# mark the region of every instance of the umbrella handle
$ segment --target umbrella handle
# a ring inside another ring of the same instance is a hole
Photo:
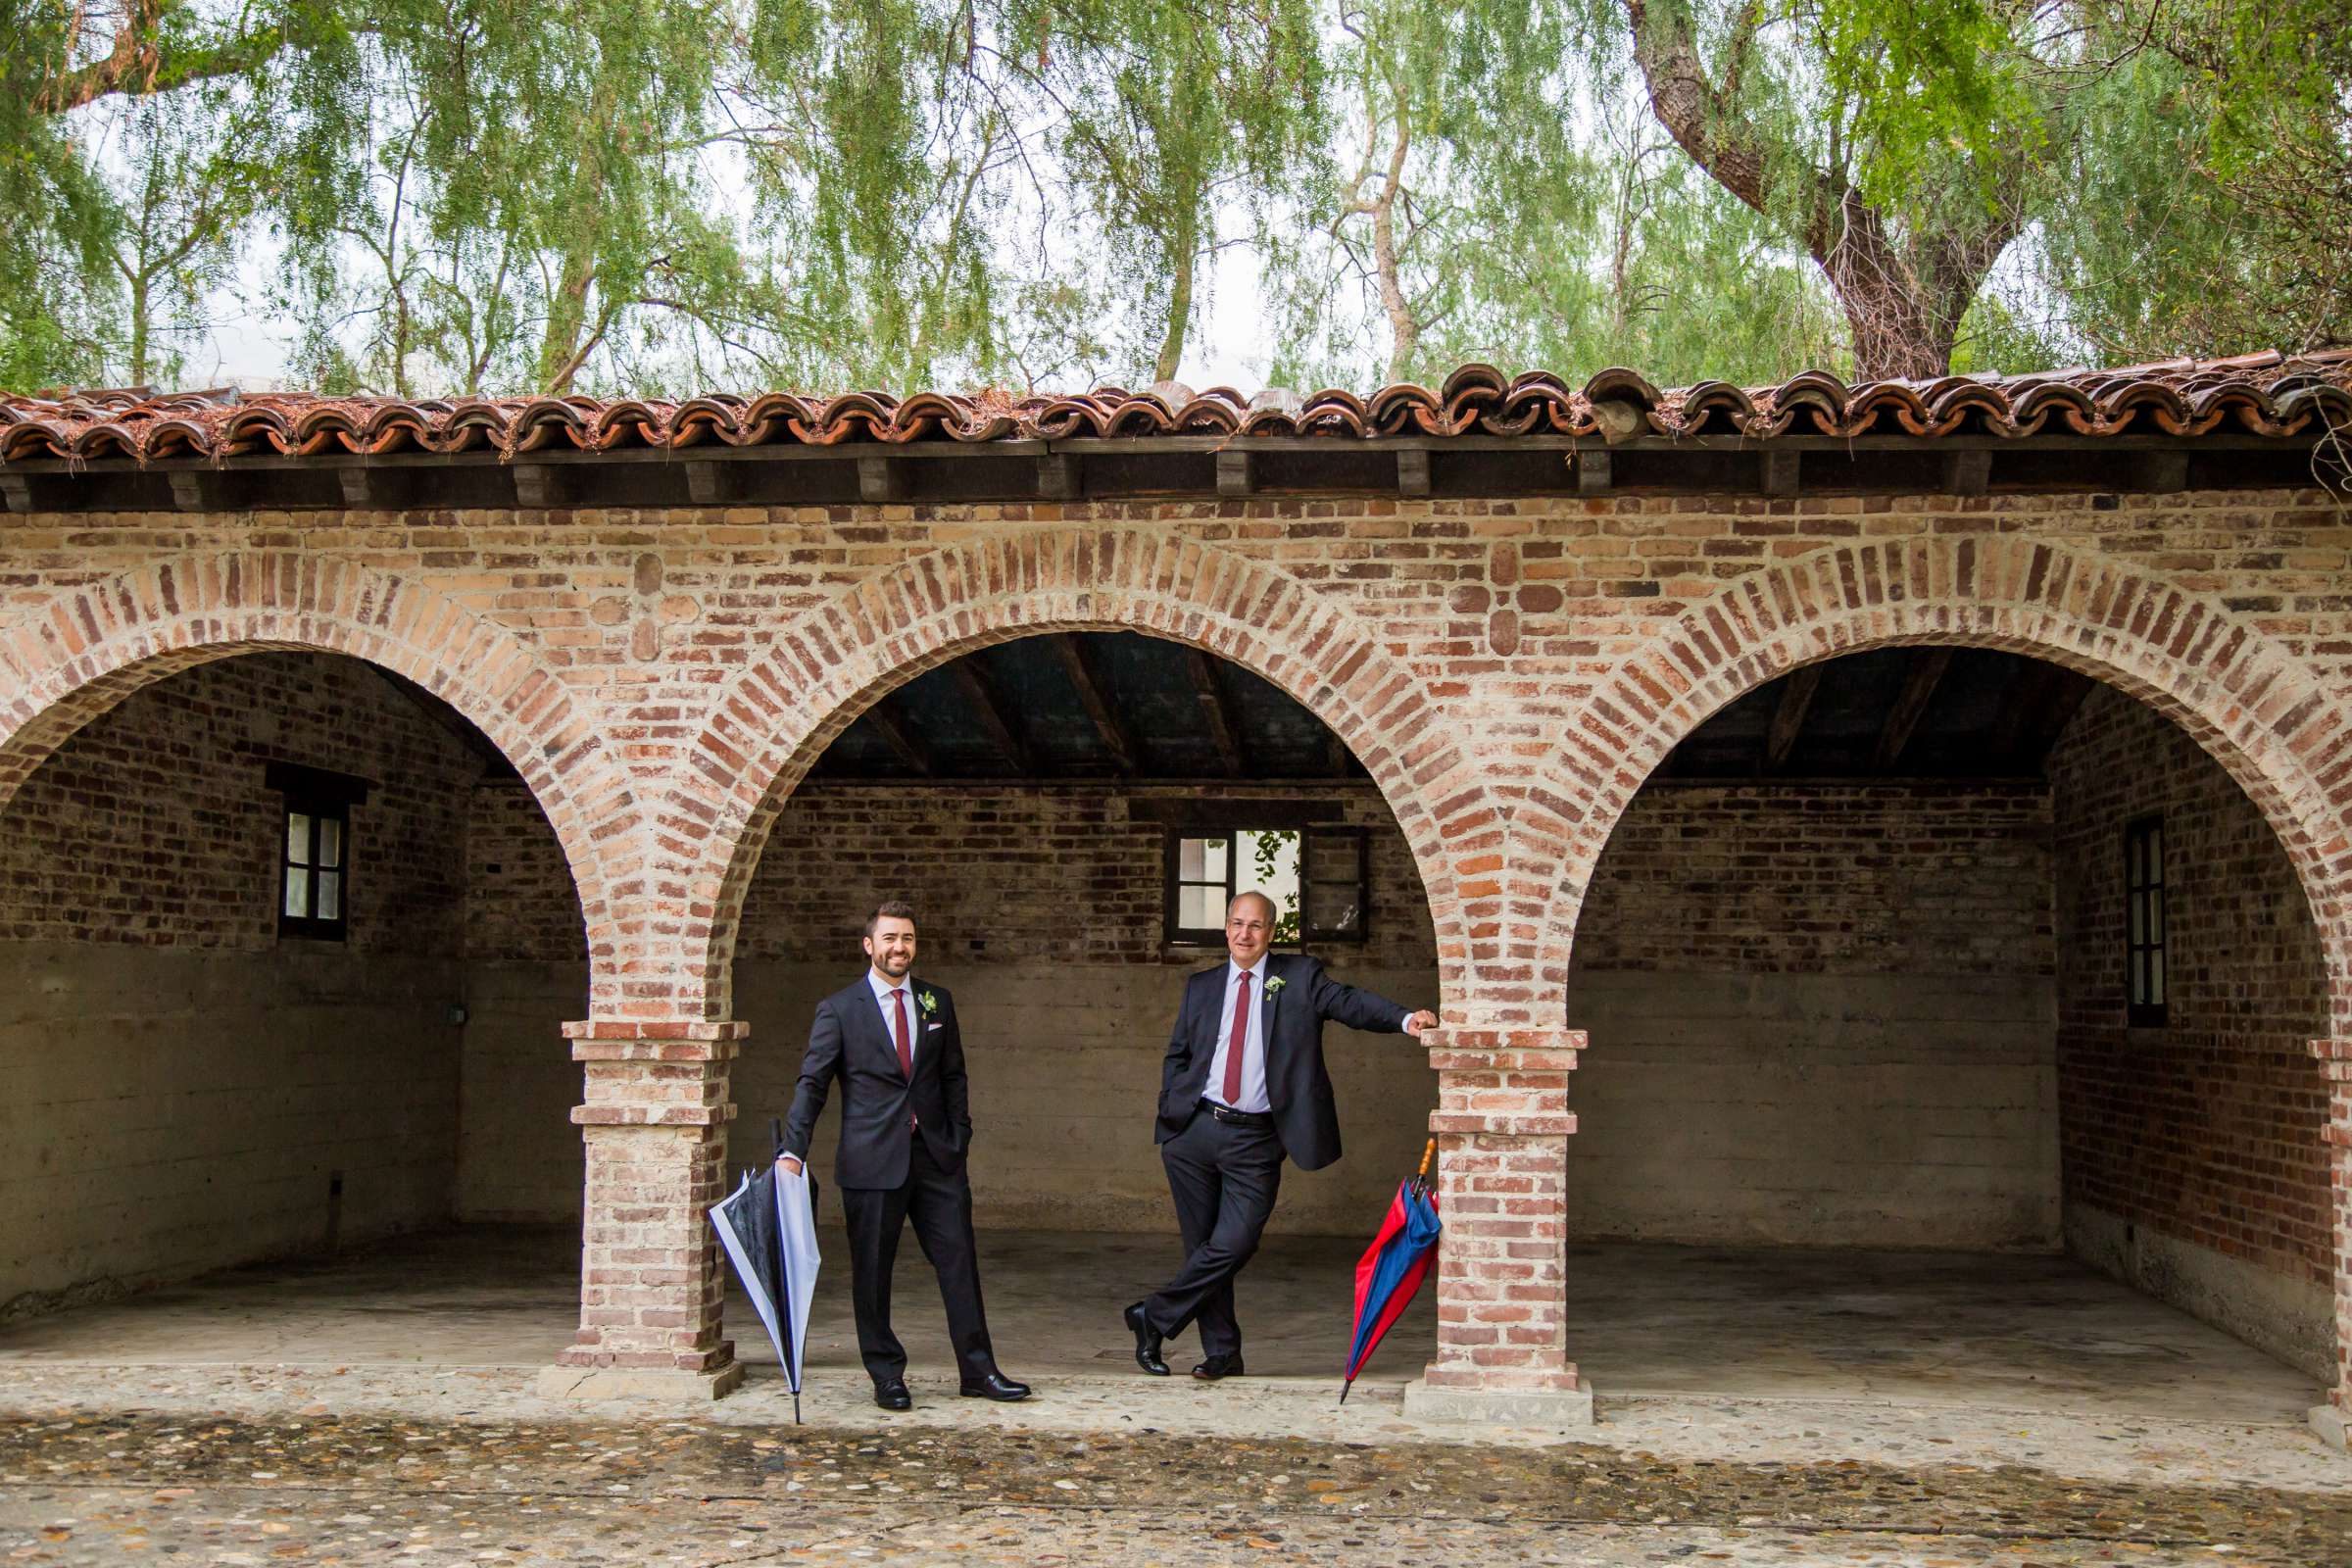
[[[1415,1179],[1417,1183],[1425,1182],[1435,1154],[1437,1140],[1433,1137],[1428,1140]]]

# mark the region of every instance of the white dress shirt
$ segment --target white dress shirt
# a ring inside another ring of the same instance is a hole
[[[1252,972],[1228,959],[1222,1004],[1217,1019],[1217,1045],[1204,1087],[1204,1097],[1220,1104],[1227,1104],[1223,1092],[1238,987],[1248,980],[1250,996],[1243,1061],[1240,1098],[1228,1107],[1246,1112],[1268,1113],[1271,1109],[1265,1063],[1265,1012],[1263,985],[1268,964],[1262,956]]]
[[[897,1041],[894,993],[904,998],[908,1033],[909,1062],[918,1057],[926,1023],[911,990],[910,978],[894,983],[888,981],[869,967],[867,980],[882,1014],[884,1035],[895,1054]]]

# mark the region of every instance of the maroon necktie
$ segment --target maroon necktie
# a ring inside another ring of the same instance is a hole
[[[910,1082],[912,1062],[908,1022],[906,1011],[904,991],[895,988],[892,992],[894,1010],[897,1054],[903,1076]]]
[[[1223,1099],[1228,1105],[1238,1109],[1242,1093],[1243,1063],[1247,1042],[1251,973],[1244,969],[1240,976],[1223,1081]]]

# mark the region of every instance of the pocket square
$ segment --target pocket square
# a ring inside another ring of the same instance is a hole
[[[940,1030],[945,1027],[944,1023],[935,1022],[927,1025],[927,1032]]]

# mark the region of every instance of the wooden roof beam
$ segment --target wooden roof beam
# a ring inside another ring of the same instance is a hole
[[[1899,761],[1952,662],[1955,650],[1945,647],[1917,650],[1910,661],[1903,686],[1885,719],[1873,754],[1872,772],[1882,774],[1890,773]]]
[[[1040,772],[1032,748],[1016,731],[1007,707],[991,674],[982,667],[978,654],[961,657],[947,667],[992,744],[1011,763],[1015,772],[1026,777]]]
[[[2042,772],[2052,747],[2099,681],[2045,661],[2035,661],[2005,705],[1989,748],[1994,758],[2012,760],[2020,770],[2031,773]]]
[[[1226,698],[1207,657],[1197,648],[1184,649],[1187,666],[1202,715],[1223,769],[1228,776],[1241,776],[1246,770],[1237,732]]]
[[[1048,646],[1076,691],[1079,702],[1121,775],[1133,775],[1138,769],[1138,751],[1124,724],[1106,700],[1101,669],[1088,645],[1077,634],[1061,633],[1047,637]]]
[[[930,778],[937,774],[936,761],[928,747],[910,730],[896,710],[896,698],[887,694],[861,716],[903,764],[919,777]]]
[[[1760,772],[1777,772],[1785,765],[1803,727],[1807,713],[1817,692],[1826,664],[1816,663],[1801,667],[1784,678],[1780,698],[1769,725]]]

